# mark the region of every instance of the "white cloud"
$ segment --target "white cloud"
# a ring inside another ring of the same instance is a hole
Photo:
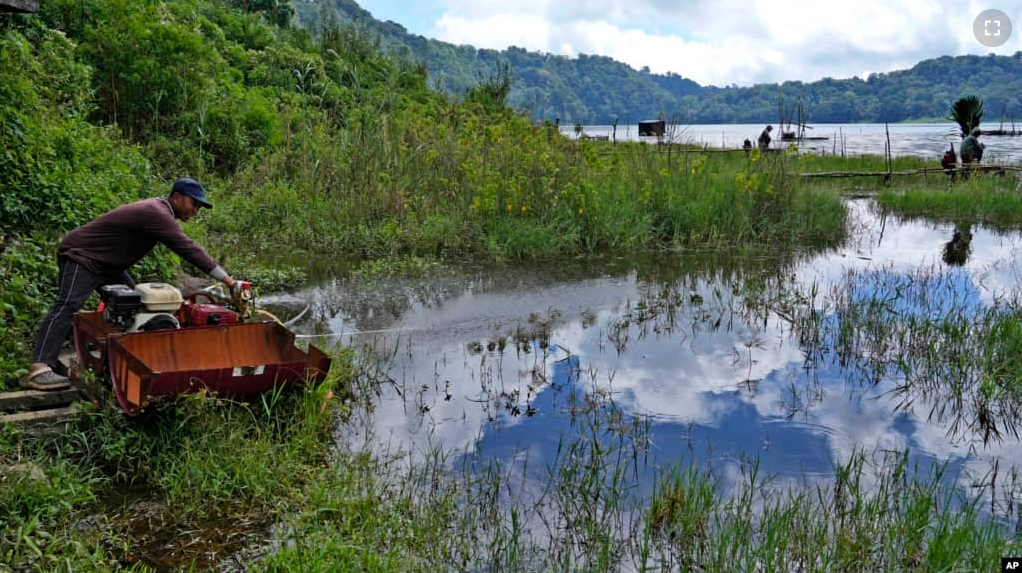
[[[526,14],[501,14],[471,18],[449,14],[445,14],[435,25],[435,32],[438,38],[454,44],[467,44],[479,48],[488,48],[501,49],[511,46],[539,49],[535,46],[547,46],[550,40],[549,24],[541,16]]]
[[[988,6],[944,0],[859,0],[853,3],[763,0],[697,0],[679,3],[662,0],[604,0],[576,3],[530,0],[511,4],[486,0],[447,0],[430,33],[439,40],[501,50],[513,45],[531,50],[574,56],[580,53],[606,55],[639,69],[647,65],[654,73],[675,72],[704,84],[721,85],[847,77],[907,68],[924,59],[947,55],[999,53],[1009,54],[1020,49],[1021,16],[1008,43],[995,49],[983,46],[972,36],[972,20]],[[1022,0],[1012,0],[997,7],[1009,14],[1022,14]]]

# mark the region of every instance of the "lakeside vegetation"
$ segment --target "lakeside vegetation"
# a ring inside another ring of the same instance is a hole
[[[9,154],[0,155],[0,324],[0,374],[9,389],[25,367],[33,330],[52,298],[56,269],[53,251],[60,234],[122,202],[163,193],[175,177],[188,174],[207,182],[215,205],[187,229],[230,269],[247,269],[245,278],[278,276],[258,262],[283,250],[368,260],[367,270],[384,275],[375,260],[414,261],[407,268],[444,258],[507,261],[696,246],[834,246],[846,236],[845,213],[838,196],[847,182],[798,180],[798,171],[883,170],[883,159],[701,153],[672,147],[567,141],[550,125],[535,125],[504,107],[509,84],[496,76],[456,99],[430,92],[422,69],[384,58],[362,31],[329,25],[314,35],[289,28],[257,2],[53,0],[39,17],[0,16],[0,141]],[[737,490],[725,492],[712,473],[696,468],[666,471],[647,502],[631,500],[628,476],[645,445],[640,419],[624,425],[614,402],[580,384],[575,428],[550,474],[549,526],[537,527],[535,499],[505,499],[510,477],[499,465],[451,478],[445,451],[411,467],[334,445],[335,426],[379,392],[375,368],[336,348],[335,367],[324,386],[241,404],[197,395],[133,421],[108,410],[87,413],[62,436],[35,436],[0,428],[0,468],[0,502],[0,570],[155,570],[163,552],[139,553],[135,517],[163,536],[199,539],[169,567],[203,570],[239,550],[245,567],[259,571],[556,570],[768,569],[832,571],[984,569],[1020,549],[1017,539],[983,512],[984,502],[976,493],[947,487],[940,469],[918,471],[897,455],[873,467],[862,453],[837,468],[834,482],[793,489],[773,488],[750,460]],[[1018,341],[1018,319],[990,317],[977,356],[996,400],[1016,398],[1012,346]],[[1014,200],[1003,178],[975,177],[945,190],[943,205],[989,194],[992,204]],[[910,179],[880,197],[894,209],[911,212],[908,202],[948,183],[941,175]],[[139,278],[173,279],[179,261],[162,250],[135,270]],[[1022,213],[1011,203],[1002,209],[1005,225],[1017,229]],[[919,167],[921,160],[895,159],[895,169]],[[281,542],[260,547],[272,534]]]

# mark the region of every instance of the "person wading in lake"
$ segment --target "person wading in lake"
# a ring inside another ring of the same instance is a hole
[[[187,221],[198,213],[201,207],[211,208],[202,185],[190,178],[176,180],[168,197],[150,198],[119,207],[68,233],[58,247],[58,298],[41,324],[28,374],[21,382],[22,386],[39,390],[57,390],[70,386],[68,378],[57,373],[59,351],[71,328],[72,316],[81,309],[91,292],[106,284],[126,284],[133,288],[135,284],[126,271],[151,251],[157,243],[162,243],[184,259],[234,291],[242,285],[225,272],[208,253],[192,241],[182,230],[176,220]]]
[[[760,135],[759,134],[758,143],[759,149],[762,151],[766,151],[769,147],[772,139],[770,133],[773,129],[772,125],[767,125]]]
[[[986,146],[977,139],[982,133],[979,127],[974,127],[968,136],[963,139],[960,148],[960,155],[963,165],[968,165],[972,163],[980,163]]]

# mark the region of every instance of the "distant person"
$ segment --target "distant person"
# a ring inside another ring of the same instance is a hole
[[[981,161],[985,146],[982,142],[979,142],[978,138],[982,133],[979,127],[974,127],[968,136],[963,139],[960,148],[960,156],[963,164],[978,163]]]
[[[742,147],[746,154],[747,155],[749,154],[752,148],[752,143],[750,139],[746,138],[743,143]]]
[[[946,150],[941,160],[941,165],[945,173],[949,178],[953,179],[955,175],[955,170],[957,166],[957,156],[952,143],[949,150]]]
[[[773,129],[772,125],[767,125],[764,129],[759,136],[758,141],[759,149],[762,151],[766,151],[769,147],[772,140],[770,133]]]

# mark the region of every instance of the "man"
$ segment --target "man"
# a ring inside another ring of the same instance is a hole
[[[135,286],[126,270],[148,254],[157,243],[162,243],[184,259],[232,290],[242,285],[229,275],[201,248],[184,233],[175,219],[187,221],[197,214],[201,207],[211,208],[202,185],[189,177],[175,181],[168,197],[150,198],[116,208],[67,234],[61,242],[58,251],[59,279],[57,300],[41,324],[28,374],[22,382],[23,386],[39,390],[55,390],[69,387],[69,380],[54,371],[61,345],[70,332],[72,316],[81,309],[91,292],[106,284],[122,283]]]
[[[974,127],[968,136],[964,138],[960,146],[960,154],[963,164],[968,164],[973,162],[980,163],[986,145],[977,140],[981,133],[980,127]]]
[[[758,139],[758,143],[760,151],[766,151],[769,147],[772,139],[770,133],[773,129],[772,125],[767,125],[760,135]]]

